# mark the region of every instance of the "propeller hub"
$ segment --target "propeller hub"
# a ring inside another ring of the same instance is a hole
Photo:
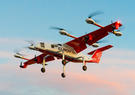
[[[115,34],[117,36],[122,36],[122,33],[118,31],[114,31],[113,34]]]

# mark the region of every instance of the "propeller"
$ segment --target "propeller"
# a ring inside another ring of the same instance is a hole
[[[51,29],[59,30],[59,32],[62,36],[63,35],[73,38],[77,38],[76,37],[68,33],[65,29],[57,27],[51,27]],[[70,31],[70,33],[71,33],[71,32]]]
[[[27,40],[25,41],[30,44],[30,46],[36,45],[34,44],[36,43],[32,40]]]
[[[22,56],[27,56],[24,54],[20,53],[20,50],[14,50],[15,54]]]
[[[89,24],[93,24],[98,26],[101,27],[103,26],[97,25],[97,22],[99,22],[99,20],[96,20],[92,18],[97,15],[104,13],[100,11],[96,11],[96,12],[91,13],[86,20],[86,22]]]
[[[51,27],[51,29],[60,30],[65,30],[65,29],[58,27]]]
[[[123,26],[119,27],[120,28],[116,31],[120,32],[120,31],[125,29],[125,26]]]
[[[103,12],[101,11],[97,11],[92,13],[87,17],[90,18],[91,18],[97,15],[103,14]]]
[[[110,41],[107,40],[100,40],[95,43],[106,43]]]
[[[68,36],[70,34],[68,33],[67,33],[65,29],[58,27],[51,27],[51,29],[59,30],[59,32],[61,35],[65,35]]]
[[[96,47],[95,48],[99,47],[99,43],[106,43],[110,41],[107,40],[100,40],[92,44],[92,47]]]
[[[119,26],[117,27],[115,25],[112,25],[113,32],[109,32],[115,34],[116,36],[122,36],[122,33],[120,31],[123,30],[125,28],[123,25],[120,28]],[[119,19],[116,23],[120,23]],[[113,24],[114,22],[112,19],[111,22]],[[116,24],[116,25],[118,25]]]

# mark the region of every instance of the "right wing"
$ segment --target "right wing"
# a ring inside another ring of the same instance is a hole
[[[99,40],[103,38],[109,34],[108,32],[112,32],[115,28],[116,30],[116,24],[118,29],[118,23],[120,28],[121,25],[123,25],[117,22],[114,23],[113,23],[109,25],[104,27],[92,32],[77,38],[70,41],[66,43],[65,44],[71,47],[72,49],[73,47],[73,51],[74,49],[76,53],[78,53],[82,51],[87,48],[86,44],[91,45],[94,43],[95,43]]]

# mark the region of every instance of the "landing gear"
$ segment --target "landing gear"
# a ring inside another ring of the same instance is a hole
[[[61,74],[62,78],[65,78],[66,77],[65,72],[65,67],[67,63],[67,61],[66,60],[62,60],[63,68],[63,73]]]
[[[85,65],[81,68],[85,71],[87,70],[87,66]]]
[[[61,73],[62,78],[65,78],[66,77],[65,73]]]
[[[62,59],[63,69],[63,73],[61,73],[62,78],[65,78],[66,77],[65,72],[65,65],[67,64],[67,60],[66,62],[64,52],[62,49]]]
[[[41,68],[41,72],[44,73],[45,73],[45,64],[46,66],[45,61],[45,56],[43,59],[43,67]]]
[[[45,68],[41,68],[41,72],[44,73],[45,73]]]
[[[87,69],[86,63],[84,57],[83,59],[83,68],[82,66],[83,71],[86,71]]]

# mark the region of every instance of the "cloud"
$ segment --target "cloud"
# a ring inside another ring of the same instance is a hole
[[[40,71],[40,66],[38,65],[29,66],[27,69],[22,69],[18,68],[18,65],[14,64],[2,64],[0,68],[2,72],[0,72],[0,73],[2,76],[1,81],[2,79],[3,84],[1,85],[8,85],[6,89],[8,92],[13,93],[14,93],[14,95],[20,94],[18,95],[30,94],[32,90],[33,95],[40,95],[44,93],[45,94],[51,94],[51,90],[53,91],[52,94],[53,95],[54,95],[55,92],[55,95],[83,95],[81,94],[90,95],[88,94],[97,95],[103,95],[107,94],[112,95],[130,95],[128,91],[134,92],[132,91],[135,91],[130,89],[134,88],[135,82],[135,81],[132,75],[135,71],[133,70],[126,71],[129,69],[121,69],[123,70],[119,71],[120,68],[113,68],[109,67],[106,69],[105,69],[101,67],[97,67],[97,69],[88,67],[91,69],[86,72],[80,72],[80,70],[79,68],[76,72],[72,69],[68,70],[66,74],[67,74],[67,77],[64,79],[61,78],[60,74],[62,70],[52,66],[53,67],[48,66],[47,68],[46,66],[47,72],[44,74],[43,75]],[[130,80],[132,84],[129,84],[128,80]],[[5,72],[5,68],[9,70]],[[5,91],[5,89],[0,89],[3,91]],[[56,61],[54,64],[58,64]],[[8,82],[11,83],[9,86]],[[60,67],[60,65],[56,65],[59,67]],[[72,66],[74,65],[69,65]],[[74,68],[76,67],[71,67]],[[7,74],[4,73],[6,72]],[[22,90],[20,89],[23,88]],[[17,91],[15,90],[18,89]],[[38,93],[36,94],[33,93]]]

